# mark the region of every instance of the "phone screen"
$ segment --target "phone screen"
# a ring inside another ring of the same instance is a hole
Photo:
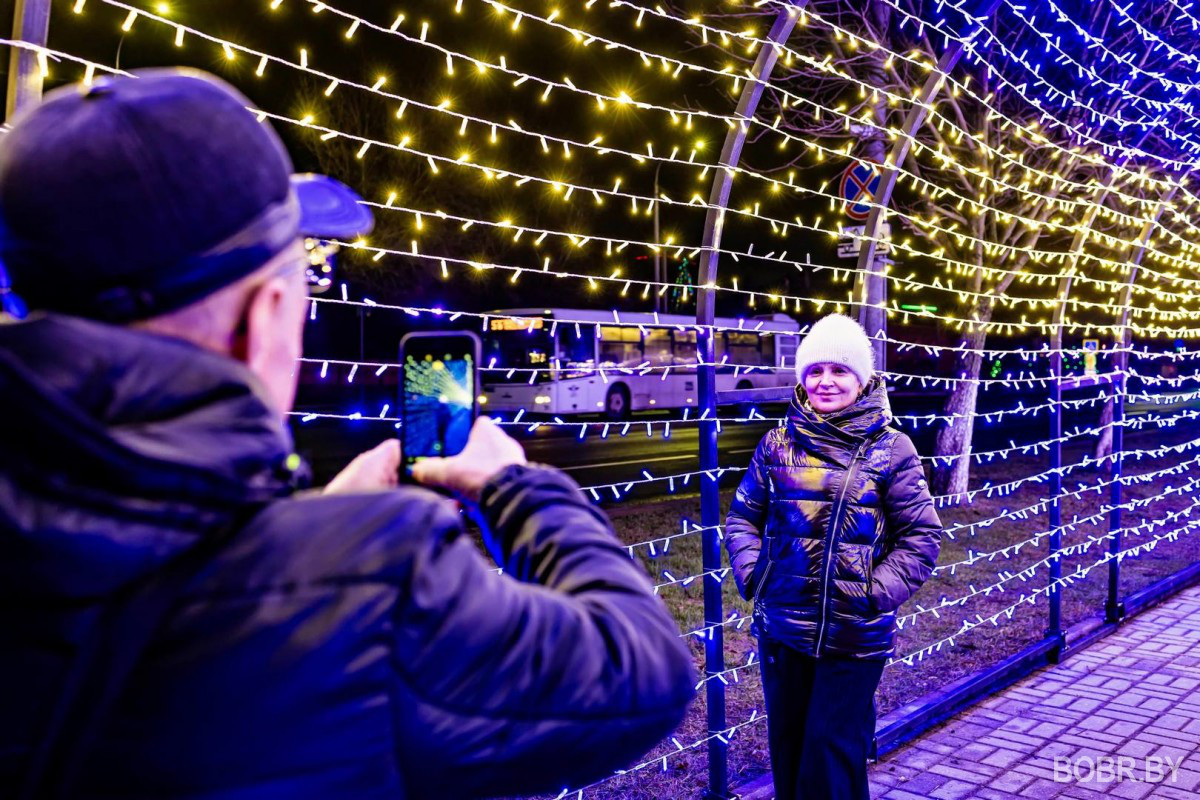
[[[404,370],[401,391],[402,424],[400,430],[405,475],[422,458],[455,456],[464,448],[476,415],[477,401],[476,373],[480,340],[473,334],[464,332],[452,334],[409,334],[401,342],[401,361]]]

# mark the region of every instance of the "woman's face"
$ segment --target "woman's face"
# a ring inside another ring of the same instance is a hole
[[[825,414],[842,410],[856,402],[863,387],[857,376],[843,365],[834,363],[818,363],[809,367],[805,373],[804,388],[815,411]]]

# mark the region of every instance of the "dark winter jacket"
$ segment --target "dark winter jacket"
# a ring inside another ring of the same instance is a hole
[[[894,654],[895,612],[930,576],[938,556],[941,528],[912,440],[892,427],[885,385],[876,379],[857,403],[831,415],[817,415],[807,404],[802,387],[797,387],[786,425],[772,430],[762,439],[736,495],[726,522],[726,542],[737,585],[745,598],[754,600],[755,624],[760,634],[812,656],[878,658]]]
[[[75,797],[249,800],[253,798],[449,798],[548,791],[597,779],[634,760],[675,727],[692,695],[693,669],[689,653],[642,570],[619,545],[605,519],[561,472],[539,467],[510,467],[486,486],[480,505],[506,569],[502,578],[467,539],[454,504],[420,488],[344,496],[293,495],[287,430],[263,402],[257,380],[239,364],[175,340],[59,316],[0,326],[0,631],[0,797],[12,797],[99,608],[230,526],[234,531],[193,577],[131,674],[85,764]]]

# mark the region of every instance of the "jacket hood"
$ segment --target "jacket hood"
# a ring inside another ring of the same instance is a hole
[[[80,599],[105,595],[144,575],[257,504],[291,492],[298,465],[286,427],[264,400],[265,393],[253,374],[240,363],[179,340],[70,317],[48,315],[0,325],[0,412],[10,428],[0,439],[0,593]]]
[[[796,386],[788,413],[788,429],[799,444],[809,443],[814,450],[853,450],[862,442],[888,426],[893,420],[885,382],[877,375],[868,384],[867,388],[857,402],[840,411],[825,415],[819,414],[810,407],[806,392],[800,383]]]

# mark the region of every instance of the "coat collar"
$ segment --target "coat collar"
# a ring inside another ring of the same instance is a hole
[[[797,385],[789,408],[787,425],[790,433],[801,445],[808,444],[815,449],[853,450],[889,425],[893,419],[887,394],[886,386],[881,378],[875,376],[857,402],[840,411],[825,415],[816,413],[809,405],[806,392],[801,385]]]
[[[154,569],[210,531],[236,520],[245,509],[290,494],[303,471],[282,418],[264,401],[265,391],[253,374],[240,363],[179,340],[69,317],[47,315],[0,325],[0,417],[12,421],[14,429],[0,439],[0,586],[9,591],[79,597],[105,594]]]

